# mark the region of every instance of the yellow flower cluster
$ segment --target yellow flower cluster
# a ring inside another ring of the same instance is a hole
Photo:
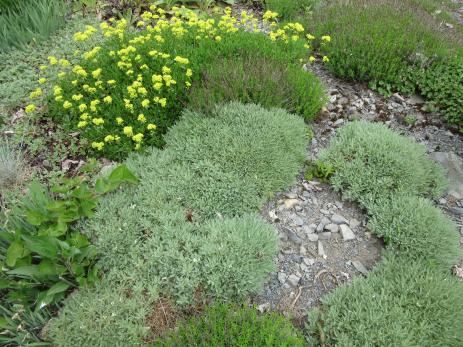
[[[110,45],[96,46],[85,52],[76,51],[81,57],[80,64],[71,64],[67,59],[59,59],[53,56],[48,57],[49,65],[42,65],[40,71],[48,70],[51,65],[56,70],[57,82],[52,88],[53,100],[50,109],[60,116],[66,115],[81,133],[90,140],[92,148],[97,151],[117,151],[117,146],[127,146],[138,151],[147,140],[161,136],[157,133],[160,124],[163,130],[169,122],[169,109],[177,106],[175,96],[181,91],[190,88],[194,72],[190,67],[190,58],[177,54],[171,54],[165,51],[167,40],[180,39],[187,35],[197,41],[209,40],[218,44],[228,35],[241,29],[259,33],[258,20],[252,14],[242,11],[239,19],[233,16],[230,8],[224,9],[219,18],[202,18],[195,12],[184,7],[173,7],[169,18],[164,10],[152,5],[149,10],[141,14],[142,19],[135,25],[143,29],[134,33],[128,28],[128,21],[111,19],[100,24],[99,28],[86,26],[85,31],[74,34],[74,40],[78,42],[87,40],[97,34],[109,39]],[[268,11],[263,16],[264,22],[270,30],[264,30],[272,41],[281,41],[285,43],[303,41],[308,48],[311,40],[316,39],[311,35],[304,36],[304,27],[299,23],[289,23],[280,28],[276,23],[277,13]],[[39,98],[43,95],[43,90],[37,87],[30,95],[31,100]],[[26,107],[26,112],[30,113],[36,111],[36,106],[31,104]],[[48,80],[42,76],[37,82],[44,85]],[[322,36],[322,42],[330,42],[330,36]],[[325,56],[322,61],[329,61]],[[310,62],[316,58],[310,57]]]

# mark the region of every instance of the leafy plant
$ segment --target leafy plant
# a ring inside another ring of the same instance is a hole
[[[428,157],[424,146],[387,128],[384,124],[356,121],[348,124],[341,128],[326,150],[321,152],[317,159],[335,170],[330,180],[335,189],[342,191],[346,198],[360,202],[364,207],[368,208],[380,200],[391,198],[397,194],[435,197],[440,195],[446,185],[446,180],[441,166],[434,162]]]
[[[153,347],[182,346],[191,346],[204,347],[208,346],[227,347],[237,346],[248,347],[254,346],[271,347],[300,347],[305,346],[305,341],[288,319],[279,314],[275,313],[259,314],[256,309],[232,304],[227,304],[217,303],[212,306],[208,307],[204,313],[198,317],[194,317],[185,322],[181,323],[177,330],[172,332],[161,338],[152,345]]]
[[[296,20],[304,16],[308,15],[320,4],[321,0],[265,0],[265,5],[266,9],[277,12],[282,20],[287,21],[292,20]]]
[[[92,285],[98,278],[98,269],[95,265],[97,250],[84,235],[74,228],[73,223],[81,219],[91,217],[99,196],[115,189],[124,182],[136,183],[138,179],[122,164],[112,171],[108,178],[98,178],[93,191],[83,178],[66,179],[60,184],[53,186],[50,193],[41,183],[34,182],[30,185],[28,193],[21,205],[16,207],[8,219],[6,226],[0,232],[0,244],[2,251],[1,293],[5,301],[22,304],[26,307],[34,305],[36,311],[46,306],[60,301],[69,289],[79,286]]]
[[[404,117],[404,120],[406,124],[410,126],[414,126],[415,125],[417,121],[417,117],[414,115],[408,115]]]
[[[369,211],[372,217],[369,221],[369,227],[378,237],[383,237],[385,242],[389,247],[398,251],[407,262],[421,261],[427,265],[448,271],[457,261],[462,252],[459,246],[459,238],[455,224],[427,199],[410,196],[397,196],[387,201],[379,200]]]
[[[329,164],[325,164],[325,163],[319,160],[318,160],[314,162],[308,162],[307,164],[307,168],[304,175],[304,178],[309,181],[316,177],[320,179],[325,182],[329,180],[330,178],[334,173],[335,172],[333,167]]]

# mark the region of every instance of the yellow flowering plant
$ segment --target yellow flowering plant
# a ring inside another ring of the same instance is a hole
[[[76,42],[88,40],[96,34],[106,38],[105,42],[81,53],[81,60],[74,64],[65,59],[49,57],[49,67],[42,69],[55,72],[54,85],[48,95],[49,115],[71,131],[79,131],[81,137],[88,141],[88,149],[98,155],[114,159],[122,159],[130,152],[148,146],[162,147],[164,133],[180,116],[183,109],[188,103],[189,88],[207,69],[208,63],[220,56],[233,56],[237,54],[246,54],[246,45],[255,44],[256,37],[264,37],[254,16],[242,13],[239,20],[233,16],[229,7],[215,17],[199,17],[197,13],[182,7],[174,7],[171,17],[167,17],[165,11],[152,5],[151,10],[143,13],[137,31],[132,30],[125,19],[119,20],[111,19],[97,27],[87,26],[85,30],[74,35]],[[276,13],[265,13],[264,20],[266,39],[276,44],[271,54],[292,63],[309,59],[310,44],[300,23],[289,23],[280,28],[276,23]],[[30,96],[38,99],[43,93],[41,88],[37,88]],[[32,103],[26,110],[33,113],[36,107]],[[45,81],[43,76],[38,83]],[[285,46],[283,50],[276,47]]]

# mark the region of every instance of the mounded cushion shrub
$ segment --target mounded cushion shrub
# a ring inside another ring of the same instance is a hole
[[[140,179],[139,185],[121,190],[104,198],[92,219],[81,227],[94,241],[101,254],[100,264],[106,273],[100,288],[76,293],[70,298],[54,324],[68,329],[51,328],[51,341],[59,341],[61,346],[72,346],[76,340],[95,346],[106,346],[119,339],[122,331],[113,331],[110,326],[123,326],[124,315],[99,302],[109,294],[108,302],[117,302],[121,292],[142,293],[147,304],[159,298],[167,297],[180,306],[191,304],[198,289],[204,296],[226,300],[239,299],[260,289],[267,274],[275,269],[274,258],[277,252],[277,235],[272,227],[249,212],[256,212],[270,195],[292,183],[303,164],[308,137],[303,119],[279,109],[265,110],[258,106],[232,103],[216,109],[213,117],[187,112],[179,123],[172,128],[167,137],[167,147],[162,151],[154,148],[148,155],[136,155],[126,163]],[[136,323],[125,340],[129,345],[141,338],[148,338],[149,332],[143,334],[146,323],[135,311]],[[94,330],[79,328],[92,325],[101,327],[97,335]],[[115,287],[113,294],[105,288]],[[136,311],[137,304],[129,307]]]
[[[243,103],[254,103],[259,104],[266,108],[277,107],[283,108],[290,112],[298,114],[307,119],[313,118],[323,104],[325,98],[324,91],[316,77],[310,73],[302,72],[300,66],[289,64],[285,62],[265,57],[256,56],[251,53],[248,57],[236,57],[225,59],[217,59],[206,69],[202,69],[202,77],[191,88],[188,102],[189,108],[206,112],[210,112],[218,104],[231,101],[239,101]]]
[[[380,201],[368,211],[372,216],[369,221],[369,228],[378,236],[383,237],[386,243],[390,248],[394,249],[411,262],[420,260],[432,266],[437,266],[445,270],[450,269],[456,262],[461,252],[459,245],[459,238],[455,224],[427,199],[411,196],[396,196],[387,201]]]
[[[203,314],[197,317],[192,317],[188,321],[181,323],[177,330],[168,334],[154,343],[152,347],[196,346],[197,347],[203,346],[230,347],[234,346],[247,347],[255,346],[268,347],[294,347],[305,346],[305,342],[288,319],[279,314],[275,313],[259,314],[256,309],[243,306],[239,306],[231,304],[215,304],[207,309]]]
[[[332,167],[335,172],[331,178],[331,182],[334,188],[341,191],[346,198],[359,202],[368,209],[380,199],[387,199],[397,194],[414,195],[436,197],[441,194],[446,184],[442,168],[428,157],[424,146],[387,128],[385,124],[356,121],[348,124],[340,129],[328,148],[320,153],[319,160],[328,166]]]
[[[443,346],[463,346],[463,331],[462,327],[463,317],[463,283],[438,271],[430,269],[421,262],[390,255],[365,278],[354,279],[352,283],[338,288],[324,299],[317,334],[322,334],[325,346],[363,346],[367,347],[382,346],[408,347],[413,346],[428,347]]]

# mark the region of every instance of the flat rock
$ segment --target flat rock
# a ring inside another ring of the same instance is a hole
[[[332,233],[328,231],[329,232],[323,232],[318,235],[319,236],[319,240],[327,240],[331,239]]]
[[[293,221],[296,226],[302,226],[304,223],[303,219],[300,217],[299,216],[295,216],[294,218],[293,216]]]
[[[322,243],[321,241],[318,241],[317,246],[318,251],[318,255],[324,257],[322,258],[326,258],[327,257]]]
[[[356,219],[351,219],[349,224],[351,228],[356,228],[361,224],[360,221],[359,221]]]
[[[298,199],[285,199],[284,202],[285,207],[288,209],[290,209],[300,202]]]
[[[268,213],[268,214],[270,218],[273,222],[278,222],[279,220],[279,219],[275,211],[271,210]]]
[[[347,241],[355,239],[355,235],[351,229],[350,227],[345,224],[341,224],[343,225],[340,225],[340,230],[344,241]]]
[[[301,238],[293,231],[288,228],[285,227],[284,230],[287,235],[289,240],[294,243],[298,245],[300,245],[302,242]]]
[[[287,276],[285,273],[281,272],[279,272],[277,276],[278,277],[278,281],[282,284],[284,284],[286,282]]]
[[[287,280],[289,283],[289,284],[296,288],[299,283],[301,278],[298,276],[294,274],[290,274],[292,275],[288,276]]]
[[[319,237],[318,234],[312,233],[313,234],[308,234],[307,237],[309,241],[314,242],[318,241]]]
[[[438,162],[447,170],[447,174],[449,182],[448,194],[454,197],[459,200],[463,198],[463,161],[460,157],[455,154],[451,152],[434,152],[431,156]]]
[[[329,224],[324,226],[324,229],[329,231],[333,233],[335,233],[339,232],[339,226],[337,224],[331,223]]]
[[[360,261],[354,260],[356,261],[352,261],[352,265],[356,268],[355,269],[364,275],[366,275],[368,274],[368,270],[365,267]]]
[[[348,220],[344,217],[336,213],[332,215],[331,220],[334,223],[339,225],[342,224],[349,224]]]

